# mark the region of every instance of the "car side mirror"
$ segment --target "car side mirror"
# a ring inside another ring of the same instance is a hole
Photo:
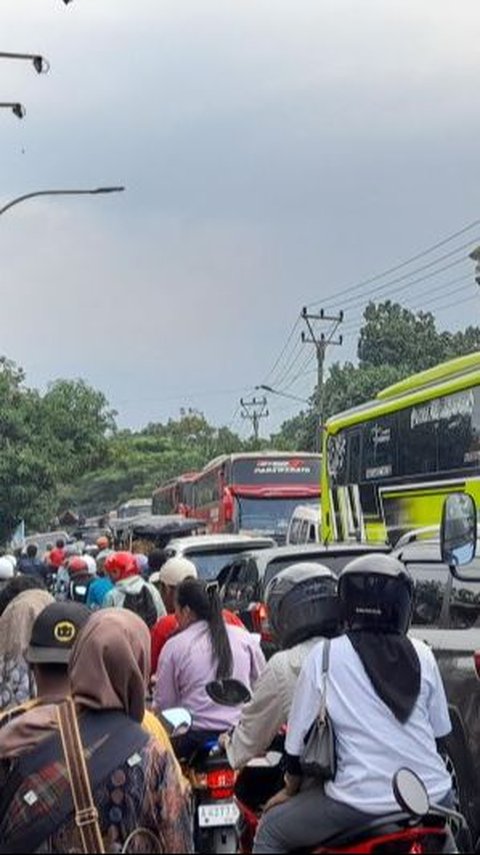
[[[455,577],[463,581],[474,581],[470,573],[462,573],[458,568],[471,564],[475,557],[477,548],[477,508],[471,495],[464,493],[452,493],[445,501],[443,509],[441,529],[441,553],[443,562],[447,564]]]

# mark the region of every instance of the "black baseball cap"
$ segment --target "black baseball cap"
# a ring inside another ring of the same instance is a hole
[[[34,622],[30,644],[26,654],[26,660],[31,664],[68,664],[74,644],[81,629],[88,619],[91,613],[87,607],[82,604],[73,602],[63,602],[50,604],[40,613]]]

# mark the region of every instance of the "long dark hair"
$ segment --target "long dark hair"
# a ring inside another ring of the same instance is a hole
[[[217,680],[227,679],[232,676],[233,668],[233,658],[231,646],[223,618],[220,600],[216,583],[208,584],[200,580],[188,578],[178,586],[176,595],[179,607],[184,608],[188,606],[197,617],[208,622],[213,653],[217,663]]]

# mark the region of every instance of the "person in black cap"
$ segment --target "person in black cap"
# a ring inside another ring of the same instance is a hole
[[[29,648],[25,658],[32,668],[38,692],[39,699],[48,698],[47,702],[51,703],[58,698],[63,698],[69,694],[68,667],[73,646],[80,631],[90,616],[89,610],[82,604],[74,602],[52,603],[38,616],[34,624]]]
[[[82,604],[71,602],[51,603],[39,614],[34,623],[30,642],[25,658],[32,670],[37,690],[37,698],[26,704],[9,710],[0,720],[0,728],[20,716],[28,710],[56,703],[66,697],[70,692],[68,669],[72,648],[82,628],[90,616],[90,611]]]

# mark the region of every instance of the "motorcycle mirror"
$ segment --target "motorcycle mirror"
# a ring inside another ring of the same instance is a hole
[[[421,780],[415,773],[408,769],[402,768],[395,774],[393,782],[393,789],[396,800],[403,811],[417,818],[422,818],[427,815],[430,809],[430,803],[428,794],[424,784]]]
[[[162,721],[166,727],[168,734],[172,737],[182,736],[189,732],[193,723],[191,714],[185,708],[172,708],[161,712],[161,717]]]
[[[471,495],[464,493],[451,493],[444,502],[441,529],[441,547],[442,559],[451,569],[452,574],[460,579],[470,579],[470,574],[466,576],[460,572],[459,568],[471,563],[475,557],[477,542],[477,508]]]
[[[215,681],[206,685],[206,691],[208,695],[216,704],[224,706],[233,707],[241,706],[251,700],[251,693],[245,685],[236,679],[224,679],[226,680]]]

